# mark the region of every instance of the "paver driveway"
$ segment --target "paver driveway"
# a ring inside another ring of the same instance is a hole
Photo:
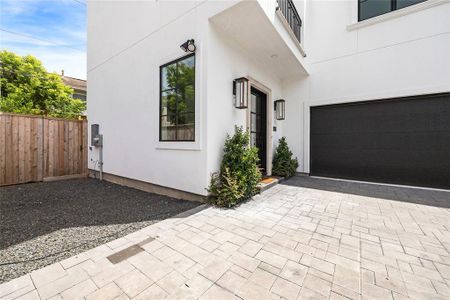
[[[450,210],[444,207],[450,200],[449,193],[353,184],[334,184],[330,181],[315,181],[311,179],[294,178],[285,185],[278,185],[235,209],[225,210],[210,207],[191,215],[166,220],[94,249],[1,285],[0,298],[52,299],[85,297],[89,299],[157,299],[166,297],[172,299],[280,299],[363,298],[396,299],[409,298],[450,299]],[[107,257],[124,249],[126,253],[114,257],[115,265]],[[428,201],[442,207],[411,203]]]

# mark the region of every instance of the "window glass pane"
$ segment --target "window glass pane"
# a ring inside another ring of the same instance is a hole
[[[161,118],[161,122],[160,126],[161,130],[161,140],[176,140],[176,116],[174,115],[170,115],[166,116],[162,116]]]
[[[193,113],[183,113],[178,115],[177,123],[178,125],[193,124],[195,123],[195,114]]]
[[[425,0],[397,0],[397,3],[396,8],[399,9],[412,5],[422,2],[427,1]]]
[[[161,97],[161,115],[174,114],[176,114],[177,101],[180,97],[172,91],[168,91],[166,92],[162,92]]]
[[[191,113],[195,112],[195,102],[194,87],[191,85],[185,87],[177,92],[179,93],[177,97],[178,102],[177,103],[178,113]]]
[[[195,56],[192,56],[188,57],[179,62],[180,66],[182,64],[186,66],[188,68],[193,70],[195,66]]]
[[[185,114],[180,114],[178,117],[177,134],[178,140],[194,140],[195,134],[195,114],[193,113],[187,113]]]
[[[252,94],[251,95],[251,112],[256,112],[256,95]]]
[[[251,130],[252,132],[256,132],[256,114],[252,113],[251,114]]]
[[[162,91],[169,89],[174,89],[176,88],[177,76],[177,67],[176,63],[174,63],[162,68],[161,73],[161,78],[162,82],[161,83],[161,87]]]
[[[195,112],[195,90],[194,85],[189,85],[185,86],[185,95],[186,111],[189,112]]]
[[[190,56],[186,58],[172,63],[162,68],[161,69],[161,107],[160,111],[161,115],[161,140],[171,140],[194,141],[195,123],[195,56]]]
[[[250,145],[253,147],[257,146],[256,145],[256,133],[252,133],[250,134],[251,140],[250,142],[252,143]]]
[[[193,141],[195,138],[195,128],[194,124],[190,124],[186,125],[178,125],[178,140],[185,141]]]
[[[177,90],[180,95],[181,100],[178,104],[178,113],[195,112],[195,89],[194,91],[195,81],[194,58],[193,56],[179,62],[178,65]]]
[[[391,11],[391,0],[359,0],[359,21],[360,21],[380,15]]]

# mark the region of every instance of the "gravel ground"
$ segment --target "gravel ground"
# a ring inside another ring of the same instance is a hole
[[[154,223],[198,206],[200,203],[178,200],[94,179],[76,179],[63,181],[35,183],[4,187],[0,187],[0,283],[5,282],[30,272],[123,236]]]

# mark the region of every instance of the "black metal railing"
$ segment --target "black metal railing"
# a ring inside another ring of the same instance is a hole
[[[298,13],[292,0],[277,0],[278,6],[278,8],[281,12],[292,30],[299,43],[301,43],[301,33],[302,21]]]

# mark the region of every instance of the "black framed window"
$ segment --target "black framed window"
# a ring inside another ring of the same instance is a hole
[[[422,2],[427,0],[358,0],[358,20],[361,21],[374,17],[393,11]]]
[[[166,64],[160,67],[160,122],[159,141],[195,141],[195,54],[191,54]]]

